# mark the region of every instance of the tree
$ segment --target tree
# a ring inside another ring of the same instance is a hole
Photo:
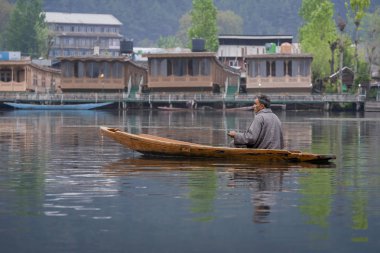
[[[9,0],[0,0],[0,48],[3,43],[3,38],[2,34],[4,30],[9,19],[9,15],[10,15],[12,9],[12,5],[7,1]]]
[[[354,35],[355,51],[354,76],[356,74],[358,66],[358,32],[360,24],[362,19],[365,15],[365,10],[369,8],[371,1],[372,0],[350,0],[349,2],[349,6],[351,9],[352,15],[354,19],[355,29]],[[348,8],[348,5],[346,1],[346,8]]]
[[[160,37],[157,43],[157,46],[161,48],[170,48],[181,47],[182,45],[181,41],[175,36],[165,36],[167,37],[160,36]]]
[[[187,12],[180,18],[179,23],[179,28],[176,34],[176,37],[180,40],[183,45],[190,45],[189,34],[189,30],[191,26],[191,16],[189,12]]]
[[[232,11],[228,10],[229,11],[218,11],[217,16],[217,22],[219,34],[228,34],[239,35],[243,33],[243,19],[238,15]]]
[[[322,79],[328,75],[330,71],[329,67],[329,63],[332,59],[330,46],[329,43],[337,40],[337,33],[335,23],[333,19],[334,13],[334,7],[330,0],[303,0],[299,14],[304,19],[304,24],[299,31],[299,35],[302,51],[313,55],[312,72],[313,76],[313,80]]]
[[[368,73],[371,74],[371,67],[374,63],[375,64],[380,66],[380,7],[378,7],[375,11],[375,12],[366,16],[365,21],[366,24],[363,26],[365,27],[364,32],[364,43],[365,53],[368,60],[369,66]]]
[[[217,19],[217,10],[214,5],[213,0],[193,0],[193,8],[191,11],[191,26],[189,30],[189,38],[201,38],[205,39],[205,48],[210,51],[217,51],[218,47],[218,42]]]
[[[217,23],[219,34],[234,34],[238,35],[243,33],[243,19],[238,15],[231,11],[221,11],[217,10]],[[184,45],[189,45],[190,41],[188,36],[189,34],[189,30],[191,26],[191,16],[189,12],[186,12],[180,19],[180,25],[177,33],[176,34],[176,38]]]
[[[42,11],[42,0],[17,0],[14,8],[11,13],[9,22],[6,28],[6,46],[8,50],[20,51],[33,57],[40,56],[46,46],[45,46],[47,39],[46,25],[44,21],[45,17]]]

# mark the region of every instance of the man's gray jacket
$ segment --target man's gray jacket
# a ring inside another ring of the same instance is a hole
[[[271,109],[266,108],[259,111],[255,116],[248,130],[242,133],[237,133],[234,138],[234,145],[246,145],[249,147],[261,149],[284,149],[284,144],[281,123],[278,117],[273,113]]]

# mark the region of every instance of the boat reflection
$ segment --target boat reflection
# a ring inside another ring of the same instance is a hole
[[[249,164],[243,163],[231,163],[219,160],[164,158],[147,156],[143,156],[123,159],[103,167],[102,171],[105,175],[113,177],[124,177],[129,176],[138,177],[142,177],[152,173],[165,173],[173,171],[173,175],[183,171],[183,175],[187,178],[186,183],[189,189],[188,196],[190,203],[190,211],[196,215],[195,220],[201,222],[206,222],[214,219],[214,206],[219,190],[223,189],[229,192],[234,189],[245,188],[249,188],[252,192],[251,203],[252,201],[253,216],[252,221],[255,223],[268,223],[270,214],[277,201],[276,199],[277,193],[283,191],[283,181],[284,177],[288,176],[290,170],[334,168],[336,164],[326,164],[320,165],[305,163],[306,164],[276,163]]]
[[[336,168],[334,163],[321,164],[301,163],[270,162],[264,163],[260,163],[228,161],[217,159],[206,159],[198,158],[200,159],[193,158],[165,157],[141,155],[141,156],[124,159],[118,161],[107,165],[102,168],[103,173],[109,176],[126,176],[132,172],[158,172],[171,170],[176,171],[209,170],[220,170],[234,174],[234,178],[240,178],[245,174],[249,178],[250,173],[253,173],[281,171],[292,169],[325,168]]]

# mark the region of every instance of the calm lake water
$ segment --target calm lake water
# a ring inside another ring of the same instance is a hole
[[[230,143],[226,133],[229,129],[246,129],[252,118],[252,112],[226,112],[218,111],[172,112],[141,110],[113,111],[0,111],[0,252],[7,252],[236,252],[380,252],[380,210],[380,113],[340,113],[275,111],[283,123],[287,148],[320,153],[334,153],[338,159],[332,164],[324,166],[301,164],[247,164],[243,161],[229,162],[210,160],[171,159],[144,157],[100,135],[99,125],[113,126],[135,133],[148,133],[193,142],[222,146]]]

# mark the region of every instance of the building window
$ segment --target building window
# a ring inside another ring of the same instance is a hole
[[[168,61],[167,59],[163,59],[160,61],[159,68],[159,74],[164,77],[168,76]]]
[[[73,64],[70,62],[63,62],[61,66],[62,72],[63,77],[64,77],[68,78],[73,76]]]
[[[103,73],[105,78],[110,78],[111,76],[111,67],[109,62],[104,62],[102,63],[101,64],[100,73]]]
[[[192,76],[194,75],[193,64],[193,59],[188,59],[188,75]]]
[[[173,75],[173,68],[172,59],[167,59],[167,76],[169,76]]]
[[[74,65],[74,76],[78,78],[83,78],[85,73],[84,74],[85,67],[83,62],[75,62]]]
[[[276,76],[276,62],[274,61],[266,61],[266,75],[267,77],[272,76]]]
[[[306,59],[302,59],[301,61],[300,59],[299,65],[300,69],[299,71],[300,75],[305,77],[310,75],[310,61]]]
[[[151,59],[150,62],[150,75],[153,77],[155,77],[159,75],[159,59]]]
[[[287,72],[288,76],[292,76],[292,64],[293,66],[292,61],[288,61],[287,67],[288,66]]]
[[[200,61],[201,65],[200,64],[201,71],[201,75],[206,76],[210,75],[211,69],[211,64],[210,59],[203,59]]]
[[[280,77],[284,77],[284,73],[287,73],[284,70],[284,66],[286,65],[284,60],[276,60],[275,63],[275,70],[277,70],[273,73],[275,73],[275,76]]]
[[[286,61],[284,63],[284,73],[289,76],[292,76],[293,72],[292,74],[292,61],[290,60]]]
[[[178,58],[173,60],[173,74],[176,76],[183,76],[187,75],[187,59],[184,59]]]
[[[5,82],[10,82],[11,80],[11,73],[12,73],[10,69],[3,69],[1,70],[0,71],[0,81]]]
[[[74,38],[69,38],[68,41],[70,43],[67,43],[71,46],[74,46],[75,42]]]
[[[250,62],[249,60],[249,64],[248,75],[251,77],[256,77],[260,75],[260,61],[252,60]]]
[[[197,76],[200,75],[200,68],[201,62],[200,64],[200,59],[192,59],[189,61],[189,65],[191,62],[191,73],[189,70],[189,75],[193,76]]]
[[[99,76],[99,64],[96,62],[95,62],[89,61],[91,62],[87,62],[86,67],[86,77],[91,78],[98,78]]]
[[[117,62],[113,64],[113,67],[112,72],[113,78],[122,78],[123,74],[123,64],[119,62]]]

